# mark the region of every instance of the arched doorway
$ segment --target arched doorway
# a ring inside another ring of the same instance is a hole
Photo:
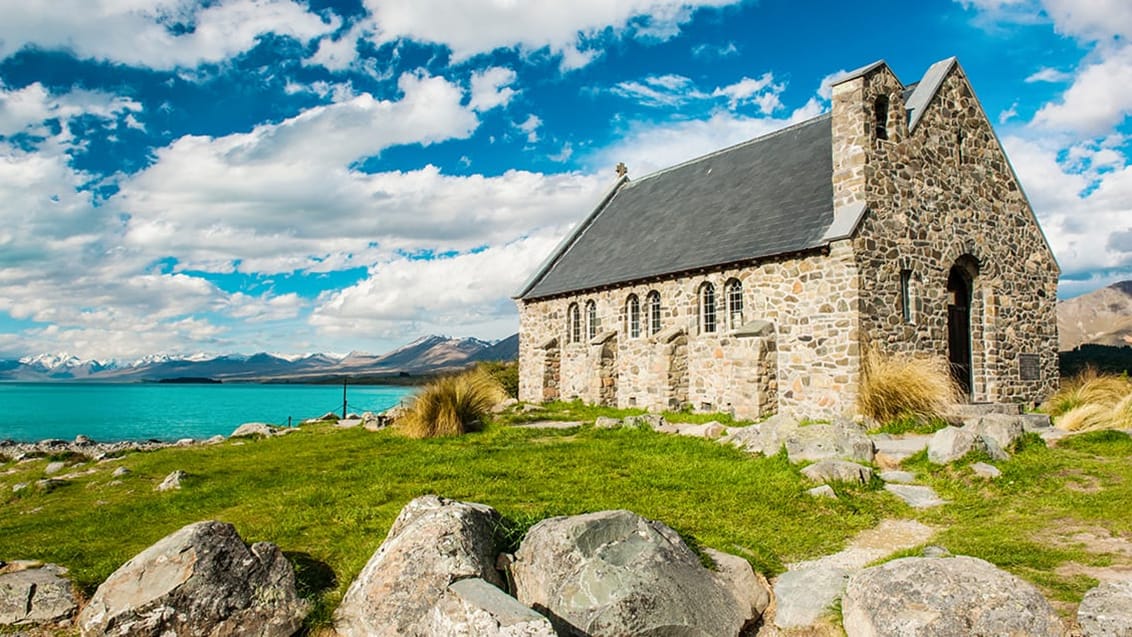
[[[952,376],[966,399],[971,400],[973,381],[972,375],[971,316],[973,273],[964,263],[958,263],[950,269],[947,284],[948,301],[947,316],[948,344],[948,355]]]

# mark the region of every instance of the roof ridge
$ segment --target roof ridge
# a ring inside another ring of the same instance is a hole
[[[832,113],[828,112],[811,118],[726,147],[653,172],[637,179],[632,179],[625,185],[630,188],[635,184],[708,159],[728,152],[764,141],[814,123],[820,120],[831,118]]]

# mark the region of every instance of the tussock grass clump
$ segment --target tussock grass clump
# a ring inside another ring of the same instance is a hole
[[[1127,376],[1098,373],[1094,368],[1086,368],[1083,372],[1063,382],[1061,389],[1047,400],[1042,408],[1054,419],[1057,427],[1067,431],[1086,431],[1104,429],[1121,429],[1132,428],[1132,381]]]
[[[910,416],[928,419],[941,418],[948,406],[955,403],[959,392],[949,372],[948,363],[941,357],[919,358],[906,353],[885,355],[873,348],[865,356],[861,386],[858,397],[858,409],[861,414],[882,423]]]
[[[440,378],[425,386],[407,407],[405,414],[397,420],[397,426],[402,433],[413,438],[428,438],[459,435],[471,431],[478,431],[493,407],[506,398],[506,393],[499,381],[479,368],[459,374]]]

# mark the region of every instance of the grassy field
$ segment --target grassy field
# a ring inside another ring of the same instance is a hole
[[[1105,432],[1083,435],[1054,449],[1029,443],[1012,460],[998,464],[1006,475],[994,483],[974,478],[964,465],[934,470],[920,457],[910,462],[951,504],[935,511],[915,512],[874,486],[838,488],[840,500],[813,499],[804,492],[811,486],[784,457],[751,457],[717,443],[636,429],[596,430],[589,426],[564,430],[527,429],[496,422],[482,432],[451,438],[412,441],[388,431],[340,430],[324,425],[305,427],[283,437],[135,454],[107,463],[82,465],[63,472],[97,467],[95,474],[77,478],[48,493],[33,486],[15,495],[11,485],[41,478],[48,459],[0,463],[0,560],[40,559],[65,565],[88,594],[119,565],[156,540],[190,522],[213,518],[233,523],[247,542],[266,540],[278,544],[296,564],[304,591],[318,603],[311,624],[322,623],[380,542],[402,506],[415,496],[430,493],[492,505],[513,522],[516,535],[542,517],[623,507],[665,522],[694,543],[742,555],[768,576],[781,571],[786,562],[834,552],[857,532],[890,517],[915,517],[942,529],[935,542],[955,552],[984,558],[1036,583],[1054,598],[1075,602],[1096,579],[1066,566],[1107,567],[1132,558],[1058,539],[1064,530],[1077,528],[1132,539],[1132,441],[1124,434]],[[554,418],[592,420],[595,414],[625,414],[566,404],[552,409]],[[189,472],[182,491],[159,493],[153,487],[177,468]],[[116,484],[110,473],[119,465],[132,470]]]

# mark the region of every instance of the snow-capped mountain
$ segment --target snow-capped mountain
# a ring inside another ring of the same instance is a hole
[[[473,338],[453,338],[431,334],[381,355],[356,352],[344,354],[311,353],[295,355],[271,353],[213,355],[202,353],[187,355],[151,354],[129,362],[84,360],[67,353],[40,354],[13,360],[0,360],[0,380],[46,381],[51,380],[96,380],[120,382],[149,381],[182,378],[206,378],[235,381],[286,380],[309,380],[344,375],[378,375],[417,374],[462,367],[479,360],[510,360],[517,357],[517,335],[494,343]]]

